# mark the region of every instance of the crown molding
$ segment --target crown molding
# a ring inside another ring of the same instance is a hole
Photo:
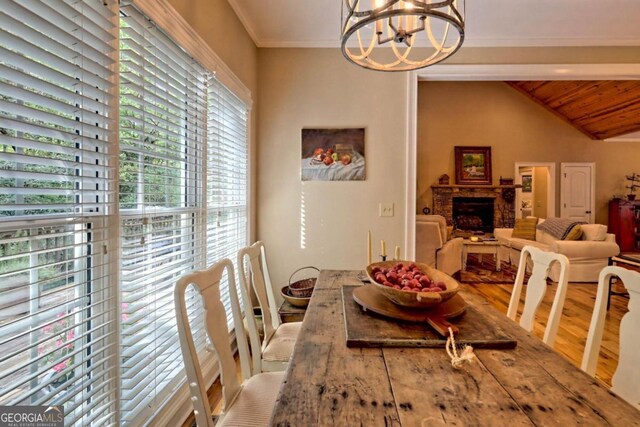
[[[251,23],[251,20],[247,18],[247,14],[236,0],[228,0],[228,2],[250,37],[254,43],[258,47],[263,47],[260,42],[261,38],[259,37],[255,29]]]
[[[498,81],[521,80],[640,80],[640,64],[479,64],[459,65],[437,64],[430,67],[415,71],[419,80],[459,80],[463,81],[478,80],[493,80]]]
[[[462,47],[492,48],[509,47],[517,48],[538,47],[612,47],[616,46],[621,47],[640,46],[640,39],[631,38],[611,39],[585,38],[557,39],[544,39],[540,38],[530,39],[476,39],[466,38]],[[247,28],[257,47],[262,48],[340,48],[340,40],[311,40],[307,41],[285,40],[277,40],[259,39]]]
[[[341,46],[340,40],[336,39],[334,40],[322,40],[300,41],[272,40],[261,40],[257,45],[261,48],[340,48]]]
[[[492,38],[476,39],[466,37],[462,47],[489,48],[523,48],[538,47],[542,48],[547,47],[612,47],[616,46],[621,47],[640,46],[640,38],[620,38],[614,39],[592,38],[534,38],[496,39]],[[254,41],[259,48],[340,48],[340,41],[337,37],[335,40],[310,40],[306,41],[290,40],[260,39],[256,37]]]
[[[591,37],[551,38],[480,38],[466,37],[463,46],[468,47],[564,47],[602,47],[625,46],[640,46],[640,38],[635,37],[621,38]]]

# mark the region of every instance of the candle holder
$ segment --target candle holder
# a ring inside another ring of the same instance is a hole
[[[381,259],[383,262],[387,260],[387,256],[385,255],[380,255]]]

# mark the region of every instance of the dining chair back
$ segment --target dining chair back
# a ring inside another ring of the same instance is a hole
[[[264,377],[250,377],[249,354],[246,340],[236,339],[244,380],[242,385],[237,377],[235,361],[232,352],[225,308],[221,300],[221,280],[226,270],[229,287],[229,293],[235,330],[243,330],[242,316],[235,286],[235,278],[233,265],[230,260],[224,259],[205,270],[193,272],[180,278],[175,286],[174,293],[178,333],[197,425],[210,427],[214,426],[207,394],[207,385],[204,379],[199,355],[197,351],[189,318],[199,319],[187,310],[187,289],[191,284],[201,297],[205,330],[218,359],[224,407],[216,425],[267,425],[283,376],[278,374]]]
[[[588,334],[581,368],[590,375],[595,376],[596,369],[607,311],[607,302],[611,280],[615,277],[621,280],[629,294],[628,312],[621,318],[619,335],[620,347],[618,365],[612,379],[612,390],[640,410],[640,352],[637,345],[640,340],[640,272],[630,270],[616,266],[609,266],[600,271],[596,300]]]
[[[267,266],[266,253],[264,244],[259,241],[252,245],[241,249],[238,253],[239,284],[247,317],[247,326],[251,348],[253,373],[285,370],[288,364],[302,322],[294,322],[283,324],[280,319]],[[259,324],[251,305],[251,289],[253,290],[261,310],[262,317],[263,337],[261,342],[259,330]]]
[[[547,291],[547,279],[551,266],[555,261],[560,265],[559,281],[543,338],[543,342],[550,346],[553,346],[561,317],[568,284],[568,278],[569,262],[566,256],[557,253],[547,252],[532,246],[527,245],[522,249],[517,273],[507,313],[508,317],[515,321],[522,291],[524,279],[530,258],[532,262],[531,273],[527,283],[524,307],[520,319],[520,326],[529,332],[533,331],[536,313]]]

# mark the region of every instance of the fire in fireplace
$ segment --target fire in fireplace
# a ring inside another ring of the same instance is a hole
[[[494,226],[494,198],[482,197],[453,197],[452,202],[452,215],[454,227],[456,229],[474,231],[480,231],[488,233],[493,232]]]

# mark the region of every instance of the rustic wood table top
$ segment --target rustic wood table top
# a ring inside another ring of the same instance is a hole
[[[509,350],[475,349],[477,359],[459,370],[453,369],[444,348],[348,348],[346,344],[341,285],[358,285],[357,271],[335,271],[323,270],[318,280],[271,420],[272,426],[427,426],[444,425],[467,426],[545,426],[560,425],[627,426],[640,425],[640,412],[582,371],[534,336],[529,334],[478,296],[460,290],[466,300],[517,340],[517,348]]]

